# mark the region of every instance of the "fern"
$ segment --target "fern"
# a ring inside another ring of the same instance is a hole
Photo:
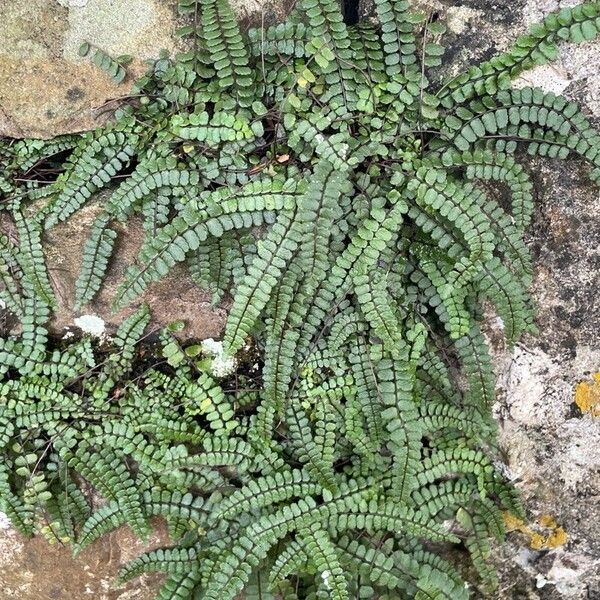
[[[125,78],[127,74],[125,67],[132,59],[127,55],[123,55],[115,59],[110,56],[99,48],[94,48],[93,53],[91,57],[91,61],[111,77],[116,84],[121,83]],[[82,57],[87,56],[93,48],[88,42],[84,42],[79,48],[78,53]]]
[[[117,130],[110,130],[85,135],[74,151],[66,170],[50,188],[54,194],[50,201],[43,211],[45,227],[49,228],[66,219],[88,201],[94,193],[103,188],[110,182],[112,178],[128,164],[135,152],[137,136]]]
[[[331,599],[334,600],[345,600],[349,598],[348,591],[343,569],[341,565],[335,548],[325,531],[313,525],[310,529],[308,528],[299,532],[299,541],[303,546],[311,561],[315,566]]]
[[[108,217],[103,214],[92,223],[90,236],[86,242],[83,252],[81,273],[76,283],[76,308],[79,308],[92,300],[101,286],[112,252],[113,246],[117,236],[115,231],[108,227],[109,221]]]
[[[479,575],[477,595],[494,586],[490,539],[503,540],[502,510],[523,513],[516,492],[495,467],[494,376],[491,357],[481,326],[482,302],[491,301],[510,345],[536,327],[528,289],[533,267],[523,236],[533,214],[533,183],[516,149],[541,157],[582,156],[592,164],[591,178],[600,182],[600,137],[574,103],[534,88],[512,89],[509,81],[525,69],[554,58],[560,40],[583,42],[597,34],[600,8],[596,1],[550,14],[504,53],[436,85],[429,82],[428,69],[443,64],[442,25],[414,13],[406,0],[375,0],[377,22],[348,25],[334,0],[303,0],[285,23],[243,34],[226,0],[179,0],[180,10],[195,22],[178,31],[191,45],[173,61],[163,52],[136,85],[139,101],[119,107],[112,121],[92,132],[52,140],[0,141],[0,195],[17,235],[0,235],[0,299],[20,324],[0,339],[0,447],[0,506],[23,534],[43,533],[50,541],[71,542],[77,552],[124,523],[145,538],[156,515],[166,519],[174,546],[145,553],[120,570],[123,581],[154,570],[167,573],[159,600],[232,600],[241,592],[249,598],[468,598],[463,576],[445,557],[451,545],[463,542]],[[83,249],[75,301],[79,308],[95,300],[109,269],[119,229],[135,217],[143,220],[144,239],[112,302],[122,309],[180,264],[218,301],[231,299],[222,355],[242,366],[235,375],[222,376],[202,344],[182,342],[171,330],[149,331],[150,309],[140,305],[105,343],[55,340],[46,330],[54,308],[53,275],[45,265],[43,232],[71,218],[101,190],[107,194]],[[94,50],[93,60],[118,80],[124,77],[123,61]],[[29,169],[46,164],[57,179],[41,182],[26,177]],[[93,511],[80,487],[85,480],[104,501]],[[511,200],[501,204],[490,197],[488,187],[503,186]]]
[[[206,45],[213,66],[218,75],[218,82],[221,89],[233,88],[234,93],[242,106],[248,106],[252,97],[251,87],[253,83],[252,72],[248,63],[248,56],[246,47],[240,32],[232,9],[225,0],[210,0],[200,3],[200,22],[202,29],[202,43]]]
[[[193,548],[171,548],[166,549],[160,549],[144,554],[130,562],[127,566],[122,569],[119,574],[119,580],[123,582],[140,575],[145,572],[157,571],[172,574],[188,573],[195,568],[197,557],[197,551]]]

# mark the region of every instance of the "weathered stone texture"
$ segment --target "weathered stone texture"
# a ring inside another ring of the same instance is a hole
[[[180,21],[176,11],[177,0],[2,0],[0,4],[0,74],[0,135],[49,138],[61,133],[75,132],[93,128],[110,115],[110,108],[114,108],[116,99],[127,94],[133,81],[145,71],[143,60],[156,57],[162,48],[174,53],[181,48],[181,41],[174,36]],[[86,40],[115,58],[126,53],[135,59],[127,69],[129,76],[124,84],[118,85],[86,58],[78,56],[78,48]],[[259,23],[263,20],[268,23],[284,17],[289,8],[290,0],[234,0],[232,4],[241,18]]]
[[[528,336],[512,350],[501,345],[497,320],[490,318],[489,333],[494,345],[499,398],[495,410],[499,425],[501,450],[511,476],[522,493],[533,524],[543,515],[550,515],[567,531],[567,543],[554,550],[532,550],[529,537],[519,533],[509,533],[508,542],[497,549],[495,556],[502,582],[494,600],[594,600],[600,598],[600,419],[582,413],[574,402],[575,385],[600,369],[600,302],[597,295],[600,284],[600,193],[588,180],[589,167],[581,160],[554,161],[523,158],[536,186],[536,213],[527,237],[534,256],[535,277],[531,291],[537,307],[538,336]],[[459,3],[450,1],[421,3],[447,13],[451,31],[457,35],[448,52],[458,66],[491,56],[493,51],[507,49],[514,37],[552,10],[577,3],[551,0],[519,0],[512,2],[472,0]],[[593,123],[600,126],[600,41],[578,45],[563,45],[558,62],[524,73],[517,82],[518,86],[535,85],[578,101]],[[543,535],[551,532],[546,528],[538,529]]]
[[[0,51],[0,135],[50,137],[58,134],[94,128],[108,113],[104,110],[106,102],[127,93],[128,86],[119,86],[86,58],[79,57],[77,51],[82,42],[88,41],[113,56],[130,53],[136,59],[128,69],[132,79],[144,73],[143,59],[155,57],[162,48],[172,50],[177,46],[173,35],[176,25],[175,0],[37,0],[0,2],[0,39],[4,39]]]
[[[153,600],[163,578],[161,575],[147,575],[119,586],[114,585],[114,581],[120,567],[143,552],[169,544],[169,539],[162,522],[156,522],[155,530],[145,545],[127,528],[123,528],[106,536],[93,544],[74,559],[70,548],[58,545],[50,546],[42,536],[27,540],[12,529],[4,519],[0,519],[0,599],[9,600]]]
[[[511,534],[498,559],[503,581],[501,599],[525,598],[534,600],[585,599],[600,598],[600,420],[582,412],[574,403],[575,384],[600,369],[600,340],[598,334],[600,311],[597,292],[600,281],[600,198],[597,189],[585,183],[588,170],[576,161],[561,164],[535,161],[531,168],[538,191],[538,208],[531,239],[536,268],[532,293],[537,303],[539,335],[525,339],[512,350],[500,349],[496,357],[499,377],[499,400],[495,411],[500,425],[501,446],[510,471],[534,520],[542,515],[552,515],[567,532],[567,544],[551,552],[528,550],[528,539],[518,534]]]

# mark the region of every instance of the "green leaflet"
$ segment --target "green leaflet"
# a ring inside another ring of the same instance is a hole
[[[92,62],[106,73],[117,83],[121,83],[125,78],[127,74],[124,67],[132,60],[132,56],[124,55],[114,59],[99,48],[94,48],[91,58]],[[88,42],[85,42],[79,47],[78,54],[83,57],[89,54],[92,48]]]

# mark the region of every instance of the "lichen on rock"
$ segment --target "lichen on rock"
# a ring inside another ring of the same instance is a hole
[[[600,417],[600,373],[595,373],[592,377],[592,381],[583,381],[577,385],[575,395],[575,402],[579,408],[584,413],[588,413],[593,417]]]

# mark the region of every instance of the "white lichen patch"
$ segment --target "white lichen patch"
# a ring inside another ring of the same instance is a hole
[[[96,315],[83,315],[74,319],[74,324],[78,327],[85,333],[89,334],[95,337],[103,337],[105,333],[105,321]]]
[[[503,405],[509,411],[510,419],[522,426],[535,427],[546,426],[563,422],[569,410],[570,399],[569,394],[569,383],[560,384],[560,365],[539,348],[531,349],[519,344],[515,346],[509,368],[500,377],[499,386],[507,392]]]
[[[264,14],[266,9],[270,8],[270,3],[268,3],[263,0],[230,0],[230,4],[234,11],[241,17],[257,14],[257,15]]]
[[[214,340],[213,338],[207,338],[201,342],[202,349],[206,354],[213,355],[223,354],[224,350],[223,349],[223,341]]]
[[[223,342],[209,338],[201,342],[202,352],[212,358],[211,369],[213,375],[218,378],[223,378],[233,373],[237,365],[237,361],[235,357],[231,357],[224,352]]]
[[[0,530],[6,530],[10,528],[11,526],[10,520],[6,514],[2,512],[0,512]]]
[[[523,16],[526,25],[529,25],[540,22],[547,13],[558,10],[559,6],[558,0],[527,0],[523,9]]]
[[[462,34],[470,25],[470,23],[473,19],[482,14],[480,11],[464,6],[452,7],[448,8],[446,20],[449,30],[456,34]]]
[[[596,572],[600,566],[600,560],[592,560],[589,556],[559,551],[554,561],[551,569],[546,574],[538,573],[535,574],[536,589],[540,589],[549,586],[553,586],[560,597],[571,598],[583,598],[587,587],[586,581],[589,577],[591,573]],[[525,569],[532,574],[534,573],[531,567]]]
[[[590,482],[590,473],[600,473],[600,423],[597,419],[592,418],[588,419],[569,419],[557,430],[556,443],[557,453],[560,457],[557,466],[558,471],[566,489],[573,491],[583,491]]]
[[[559,64],[549,64],[545,65],[541,65],[523,73],[513,81],[513,87],[517,88],[532,87],[538,87],[542,89],[546,92],[551,92],[558,95],[563,93],[566,88],[570,85],[571,80],[567,71],[564,67]]]
[[[0,571],[11,568],[14,562],[22,551],[24,546],[20,538],[15,529],[13,529],[7,517],[4,513],[0,513],[1,532],[0,539]]]
[[[507,565],[506,570],[521,570],[529,576],[534,587],[548,589],[552,597],[576,600],[584,599],[588,585],[600,571],[600,559],[590,549],[588,538],[594,535],[595,527],[587,519],[594,519],[594,499],[597,495],[600,467],[600,420],[578,410],[574,402],[576,384],[597,370],[600,360],[600,350],[593,346],[578,345],[576,357],[569,357],[550,348],[530,347],[517,343],[500,373],[496,411],[498,417],[501,447],[506,449],[507,479],[514,479],[527,505],[535,508],[538,514],[554,514],[558,516],[567,545],[549,546],[555,558],[549,565],[539,561],[541,546],[515,547],[514,564],[518,569]]]

